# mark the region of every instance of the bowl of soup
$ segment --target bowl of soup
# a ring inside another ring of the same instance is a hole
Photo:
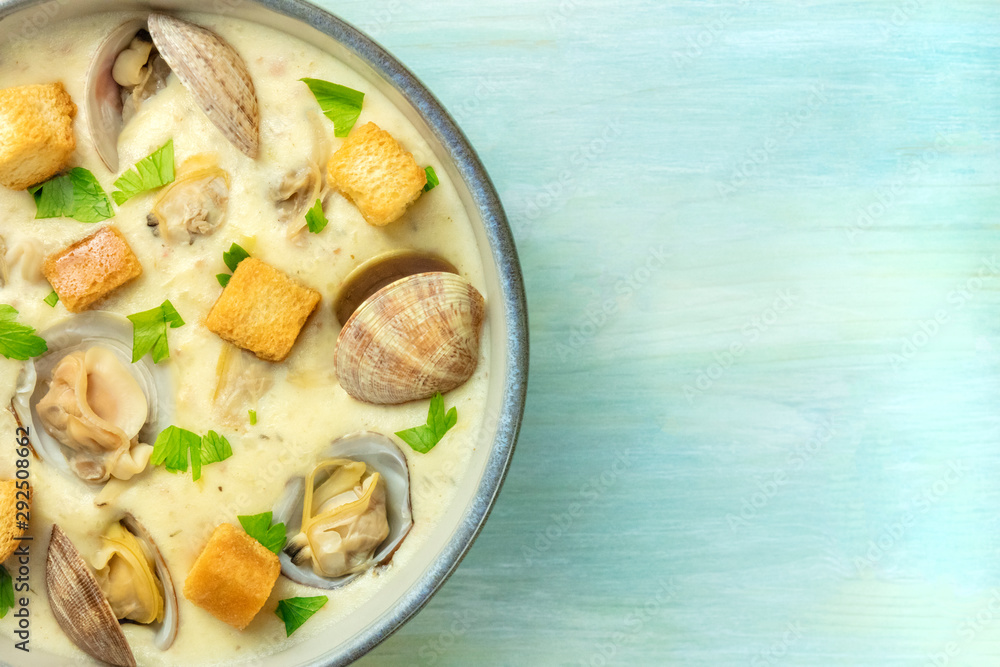
[[[16,598],[0,628],[0,661],[11,665],[87,663],[317,665],[347,664],[375,646],[420,609],[460,563],[490,513],[512,456],[524,404],[527,367],[526,305],[516,252],[501,204],[484,167],[451,116],[411,72],[364,34],[316,6],[294,0],[190,2],[0,1],[0,111],[13,131],[1,165],[0,315],[27,347],[0,349],[0,429],[12,445],[0,464],[0,479],[25,495],[16,551],[4,564]]]

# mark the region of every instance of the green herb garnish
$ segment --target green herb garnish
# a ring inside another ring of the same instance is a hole
[[[8,304],[0,304],[0,355],[9,359],[24,360],[44,354],[48,349],[45,340],[35,334],[35,328],[16,322],[18,311]]]
[[[414,450],[421,453],[428,453],[457,422],[457,408],[453,407],[445,414],[443,395],[439,392],[431,399],[428,413],[427,424],[395,433]]]
[[[339,138],[347,137],[350,131],[356,123],[361,113],[364,97],[364,93],[341,85],[321,80],[309,78],[300,79],[307,85],[317,100],[325,116],[335,123],[335,136]]]
[[[7,614],[15,605],[15,598],[12,578],[3,565],[0,565],[0,619],[4,618]]]
[[[252,409],[248,411],[250,424],[252,425],[252,426],[257,424],[257,415],[256,411]]]
[[[54,289],[44,300],[45,303],[51,307],[55,307],[59,301],[59,297],[56,291]]]
[[[424,192],[430,191],[440,184],[440,182],[433,167],[431,166],[425,167],[425,171],[427,182],[423,189]]]
[[[309,231],[314,234],[322,231],[328,225],[328,220],[325,216],[321,199],[317,199],[316,203],[306,214],[306,220]]]
[[[127,316],[133,324],[133,350],[132,363],[136,363],[147,353],[152,351],[153,362],[157,363],[169,357],[169,351],[167,339],[167,328],[177,328],[184,325],[183,320],[171,303],[167,300],[157,308]]]
[[[286,543],[286,533],[284,523],[279,523],[272,526],[272,512],[269,511],[261,514],[237,517],[247,534],[255,539],[274,553],[279,554]]]
[[[114,215],[111,201],[91,172],[83,168],[77,167],[42,184],[34,186],[28,189],[35,199],[36,207],[36,219],[42,219],[64,217],[72,218],[82,222],[93,223],[109,219]]]
[[[213,431],[209,431],[204,438],[193,432],[172,425],[160,433],[156,440],[150,460],[153,465],[165,464],[167,470],[174,473],[187,471],[189,456],[191,464],[193,481],[200,480],[202,466],[224,461],[233,455],[230,444],[225,437]]]
[[[224,262],[231,272],[235,272],[239,263],[250,256],[248,252],[240,246],[234,242],[231,246],[229,251],[223,252],[223,258]],[[221,286],[226,287],[231,279],[231,274],[217,274],[217,278]]]
[[[119,179],[115,181],[115,185],[119,190],[112,193],[115,203],[120,206],[133,197],[144,192],[167,185],[175,180],[174,153],[173,141],[171,138],[166,144],[138,162],[133,168],[122,175]]]
[[[289,636],[299,628],[321,608],[328,602],[328,596],[318,596],[314,597],[297,597],[279,601],[275,613],[285,623],[286,631],[286,636]]]

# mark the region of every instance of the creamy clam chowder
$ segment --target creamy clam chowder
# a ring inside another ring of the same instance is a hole
[[[172,138],[178,167],[193,157],[209,155],[230,178],[229,210],[215,232],[177,238],[148,225],[148,217],[159,192],[146,192],[116,207],[113,219],[92,225],[65,218],[35,220],[36,204],[29,193],[0,188],[0,234],[6,244],[9,278],[0,291],[0,302],[18,309],[18,320],[42,333],[74,317],[61,303],[51,306],[43,300],[53,289],[40,273],[41,260],[111,223],[123,234],[142,265],[143,274],[90,308],[125,316],[171,302],[186,324],[169,332],[169,358],[156,366],[169,378],[172,415],[167,423],[202,434],[214,429],[232,444],[233,456],[203,468],[200,481],[151,465],[130,479],[92,485],[42,460],[31,459],[31,648],[88,664],[93,661],[72,643],[54,619],[46,593],[45,556],[53,524],[58,524],[90,564],[101,547],[100,536],[128,511],[153,537],[172,575],[179,605],[179,629],[173,645],[164,652],[155,647],[150,627],[125,622],[122,627],[139,665],[180,665],[237,663],[277,652],[319,633],[336,635],[338,625],[389,580],[421,548],[446,507],[474,449],[486,402],[488,324],[483,328],[478,367],[469,381],[445,395],[446,405],[458,408],[458,423],[429,453],[417,453],[392,434],[427,421],[428,400],[376,406],[353,399],[338,383],[333,353],[341,327],[332,308],[344,279],[364,261],[396,248],[429,251],[445,259],[489,300],[471,221],[427,142],[396,107],[355,70],[319,49],[270,28],[236,19],[194,14],[183,17],[224,37],[244,59],[255,86],[260,110],[260,157],[252,160],[226,139],[198,106],[187,88],[174,75],[129,118],[119,138],[119,169],[112,173],[99,158],[87,121],[86,76],[99,45],[112,30],[134,15],[105,14],[53,25],[35,39],[9,42],[0,47],[0,88],[61,81],[79,109],[74,124],[77,146],[71,165],[89,169],[109,194],[121,174]],[[385,434],[402,450],[409,467],[414,526],[388,565],[372,568],[344,587],[328,591],[307,587],[280,576],[262,610],[243,631],[237,630],[187,600],[182,592],[186,576],[217,525],[271,510],[291,478],[306,476],[322,459],[322,450],[340,436],[364,430]],[[422,165],[436,166],[442,184],[421,196],[400,219],[382,228],[368,225],[356,206],[333,190],[323,194],[327,228],[311,234],[300,219],[282,220],[277,192],[286,177],[320,155],[324,160],[342,144],[302,77],[331,81],[366,93],[358,127],[371,121],[391,134]],[[203,324],[222,290],[215,274],[227,272],[222,254],[234,243],[323,296],[285,361],[271,364],[237,350],[235,377],[221,378],[220,357],[228,345]],[[274,611],[280,599],[323,594],[330,601],[290,637]],[[25,362],[0,358],[0,403],[10,404]],[[15,477],[13,444],[0,448],[0,480]],[[12,444],[17,424],[11,411],[1,410],[0,433]],[[11,616],[0,622],[0,633],[13,646]],[[31,664],[31,655],[0,651],[16,664]]]

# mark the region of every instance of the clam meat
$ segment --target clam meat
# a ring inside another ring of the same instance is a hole
[[[290,538],[280,557],[283,573],[294,581],[317,588],[334,589],[344,585],[374,566],[387,563],[405,538],[412,526],[408,470],[405,457],[389,438],[379,434],[362,431],[337,440],[324,453],[325,458],[305,477],[292,480],[274,511],[275,520],[284,522]]]
[[[338,336],[335,355],[338,379],[345,391],[354,398],[373,404],[396,404],[428,398],[439,392],[444,393],[458,387],[470,378],[478,365],[480,333],[485,313],[484,297],[462,277],[451,273],[436,271],[408,276],[383,287],[365,300],[349,317]]]
[[[49,352],[26,363],[19,378],[13,408],[21,424],[30,428],[32,448],[44,462],[91,483],[100,484],[112,479],[127,480],[145,470],[152,451],[151,441],[170,421],[172,410],[170,383],[165,371],[157,367],[147,358],[131,364],[132,324],[119,316],[99,310],[78,315],[42,333],[48,343]]]
[[[230,181],[228,173],[219,167],[216,156],[201,153],[186,160],[178,170],[175,181],[161,191],[148,217],[147,225],[153,228],[157,234],[169,242],[182,242],[193,243],[195,236],[210,236],[225,223],[228,208],[230,189]]]
[[[271,193],[277,209],[279,222],[286,226],[286,235],[288,239],[299,239],[307,226],[305,214],[317,201],[324,198],[329,189],[323,169],[329,158],[330,149],[324,118],[311,111],[309,116],[313,133],[313,147],[312,154],[306,162],[287,171],[279,183]]]
[[[98,48],[86,80],[87,98],[86,102],[90,131],[101,159],[113,173],[119,169],[118,139],[125,124],[129,122],[144,102],[165,86],[171,71],[191,94],[199,107],[228,140],[252,160],[258,156],[260,115],[254,85],[243,59],[227,41],[209,30],[168,15],[153,13],[145,20],[132,20],[116,28]]]
[[[115,665],[134,667],[136,663],[130,647],[119,624],[121,620],[155,627],[154,643],[161,650],[166,650],[173,644],[178,628],[178,603],[172,579],[162,556],[146,530],[133,516],[126,514],[124,518],[110,526],[101,537],[101,546],[90,567],[59,525],[53,526],[46,562],[46,587],[51,608],[60,627],[77,646],[96,659]]]

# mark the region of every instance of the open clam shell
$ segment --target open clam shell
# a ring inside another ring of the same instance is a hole
[[[148,21],[148,28],[157,49],[183,84],[190,92],[201,109],[231,143],[253,160],[259,155],[259,137],[260,115],[254,85],[245,62],[230,44],[217,34],[199,26],[165,14],[151,14]]]
[[[92,570],[71,541],[58,525],[53,525],[46,561],[46,584],[48,598],[56,620],[67,635],[77,646],[96,659],[123,667],[135,667],[136,662],[119,623]],[[173,581],[162,555],[146,529],[129,513],[120,520],[124,528],[146,545],[153,557],[157,576],[163,588],[164,615],[156,630],[154,644],[162,651],[169,649],[175,639],[178,627],[178,603]]]
[[[51,609],[59,625],[71,640],[83,651],[98,660],[121,667],[137,667],[130,647],[112,610],[89,567],[74,545],[57,524],[53,525],[46,563],[46,586]]]
[[[123,127],[123,104],[120,87],[113,77],[113,68],[118,57],[129,45],[137,34],[145,28],[146,22],[142,20],[133,20],[125,23],[114,30],[99,46],[88,73],[86,81],[86,108],[90,132],[98,153],[102,160],[112,172],[117,172],[119,166],[118,139]]]
[[[388,563],[413,526],[410,498],[409,472],[405,457],[396,445],[385,435],[364,431],[345,436],[337,440],[322,452],[323,459],[348,459],[362,462],[380,474],[386,485],[386,505],[389,534],[372,555],[369,567]],[[288,538],[296,536],[301,531],[306,480],[298,476],[289,482],[284,493],[273,509],[274,520],[285,524]],[[340,588],[364,573],[358,572],[330,579],[318,575],[309,564],[296,565],[289,554],[283,551],[279,556],[283,574],[293,581],[312,587],[329,590]]]
[[[444,393],[459,386],[470,378],[478,365],[480,333],[485,313],[485,302],[481,294],[460,276],[444,272],[433,272],[408,276],[381,289],[365,301],[346,322],[337,340],[336,369],[341,386],[354,398],[374,404],[396,404],[430,397],[439,392]]]
[[[43,428],[36,406],[48,390],[48,382],[57,364],[67,355],[96,346],[109,350],[122,364],[144,393],[148,407],[145,423],[139,431],[139,439],[150,444],[162,429],[169,425],[174,413],[172,384],[167,371],[153,364],[148,356],[135,364],[131,363],[132,351],[132,325],[126,318],[104,311],[89,311],[74,316],[40,334],[47,342],[49,352],[26,363],[19,377],[12,406],[20,424],[29,429],[32,447],[36,455],[48,465],[54,466],[68,475],[74,476],[68,460],[69,450]]]
[[[193,97],[197,104],[229,141],[250,158],[255,159],[259,152],[260,113],[254,85],[245,62],[232,46],[218,35],[206,29],[171,16],[153,13],[145,20],[131,20],[116,28],[98,48],[86,79],[86,105],[89,128],[99,156],[113,173],[119,170],[118,140],[124,125],[122,88],[113,76],[116,61],[142,30],[148,31],[157,52]]]

